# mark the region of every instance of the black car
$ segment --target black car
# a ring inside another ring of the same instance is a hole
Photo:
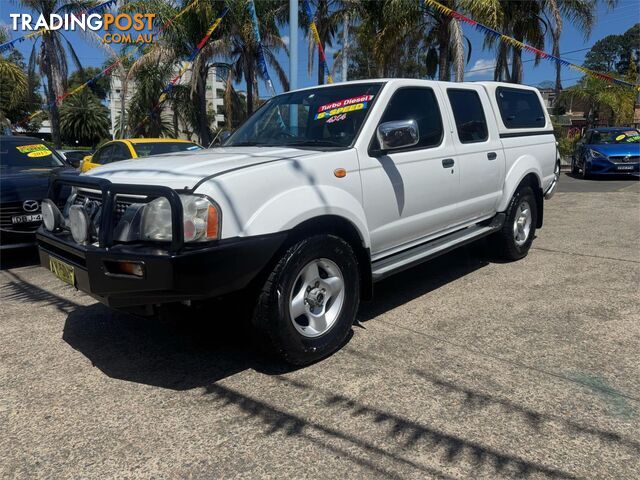
[[[0,250],[35,245],[35,233],[42,220],[40,204],[42,199],[47,196],[50,176],[63,170],[75,171],[54,149],[38,138],[18,136],[0,136]]]

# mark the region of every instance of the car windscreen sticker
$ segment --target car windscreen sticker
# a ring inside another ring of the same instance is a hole
[[[188,148],[185,150],[191,151],[195,150],[199,150],[203,148],[197,145],[193,145],[195,146],[186,147]]]
[[[626,134],[621,134],[616,137],[615,138],[616,141],[620,141],[624,139],[626,136]]]
[[[353,97],[346,99],[340,100],[326,104],[322,105],[318,108],[318,112],[323,112],[327,110],[331,110],[337,108],[364,102],[368,102],[373,99],[373,95],[360,95],[362,96]]]
[[[16,146],[16,148],[20,153],[24,153],[29,157],[42,157],[51,155],[52,153],[46,145],[42,144],[32,144],[28,145],[24,145]]]
[[[345,99],[319,106],[317,115],[313,118],[316,120],[320,120],[340,115],[340,120],[344,119],[343,114],[366,109],[369,103],[373,99],[373,95],[362,95],[362,96]],[[332,121],[338,121],[338,119]]]

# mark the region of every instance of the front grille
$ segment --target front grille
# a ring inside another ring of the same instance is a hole
[[[0,205],[0,228],[31,231],[37,229],[41,222],[35,222],[16,224],[12,224],[12,217],[22,215],[32,215],[41,213],[40,206],[36,211],[30,212],[26,212],[23,208],[23,201],[18,202],[13,202]]]
[[[123,197],[119,195],[116,198],[115,222],[118,222],[124,214],[127,208],[134,203],[147,203],[148,199],[145,197],[138,197],[134,198],[128,197]],[[73,205],[83,205],[88,201],[96,202],[100,207],[102,203],[102,194],[81,190],[76,195],[73,201]]]
[[[609,158],[612,162],[619,163],[636,163],[640,162],[640,155],[632,155],[628,156],[610,156]]]

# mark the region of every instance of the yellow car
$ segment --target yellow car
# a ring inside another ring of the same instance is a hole
[[[204,148],[193,142],[185,140],[161,138],[134,138],[132,139],[121,139],[108,142],[101,146],[93,155],[85,156],[80,165],[80,171],[84,173],[95,167],[123,160],[134,159],[161,154],[199,150]]]

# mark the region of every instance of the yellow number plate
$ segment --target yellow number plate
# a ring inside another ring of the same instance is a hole
[[[63,281],[73,286],[75,285],[74,267],[63,262],[55,258],[50,257],[50,269],[54,274],[56,276]]]

